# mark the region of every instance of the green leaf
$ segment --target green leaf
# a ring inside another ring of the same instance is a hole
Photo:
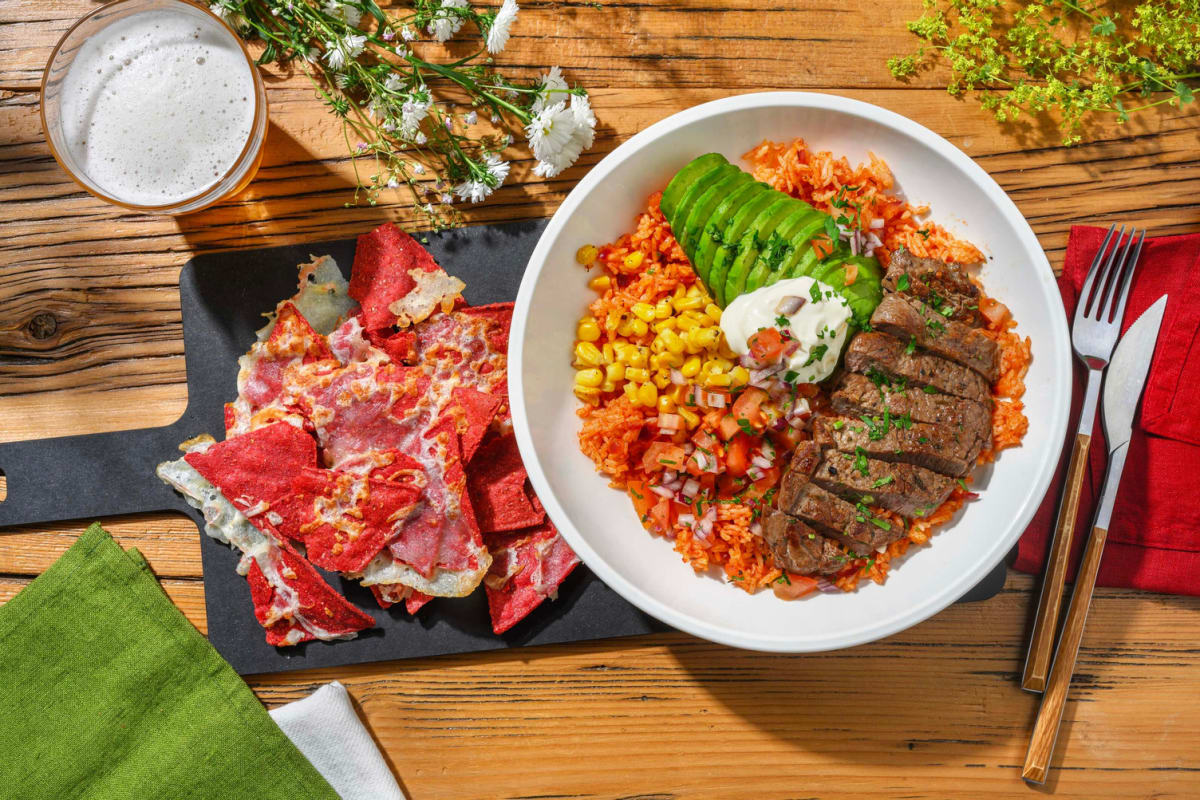
[[[1116,32],[1116,25],[1111,16],[1105,16],[1098,21],[1091,29],[1094,35],[1110,36]]]
[[[1193,102],[1194,98],[1192,89],[1186,84],[1181,81],[1175,84],[1174,93],[1181,103],[1185,104]]]

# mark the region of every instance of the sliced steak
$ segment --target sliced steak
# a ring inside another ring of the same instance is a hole
[[[778,510],[772,509],[767,512],[763,527],[763,537],[770,548],[777,566],[787,571],[804,575],[817,574],[826,575],[834,573],[845,567],[849,560],[845,552],[831,540],[820,534],[798,519]]]
[[[985,449],[990,447],[991,427],[992,422],[990,411],[979,403],[944,394],[931,394],[916,388],[897,390],[882,381],[878,386],[863,375],[846,372],[837,379],[831,398],[832,408],[840,414],[856,418],[862,415],[882,416],[886,410],[892,418],[902,419],[906,416],[914,422],[941,424],[956,428],[960,426],[985,441]]]
[[[848,418],[819,417],[814,420],[813,429],[814,440],[823,447],[836,449],[840,452],[888,461],[913,464],[956,477],[964,476],[972,470],[983,447],[983,441],[966,431],[942,425],[915,422],[902,426],[881,418],[873,418],[870,424],[861,419]]]
[[[906,353],[907,344],[883,333],[859,333],[852,339],[846,352],[845,363],[848,370],[869,376],[874,373],[884,376],[895,385],[896,380],[908,386],[919,387],[972,400],[991,408],[990,386],[983,376],[971,369],[931,354],[917,351]]]
[[[812,478],[813,483],[847,500],[885,508],[908,518],[928,516],[946,500],[954,488],[954,482],[952,478],[913,464],[888,462],[871,458],[857,458],[851,454],[829,451]]]
[[[950,318],[973,327],[980,327],[984,323],[979,311],[980,291],[972,282],[962,267],[935,259],[916,257],[906,250],[902,249],[892,254],[883,282],[884,289],[895,292],[899,291],[919,299],[936,308],[946,307],[951,310]]]
[[[875,329],[891,335],[899,340],[970,368],[981,374],[990,385],[999,377],[999,346],[979,329],[948,318],[919,300],[902,294],[892,293],[886,295],[871,317],[870,323]]]

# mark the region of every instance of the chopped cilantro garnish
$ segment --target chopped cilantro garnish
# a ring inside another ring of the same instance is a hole
[[[776,579],[775,583],[780,583],[788,585],[792,585],[787,573],[783,573],[780,577]]]
[[[872,488],[877,488],[888,485],[894,481],[894,477],[889,475],[875,480],[872,485]]]
[[[871,495],[863,495],[861,498],[861,502],[867,505],[871,504],[875,502],[875,498]]]
[[[754,432],[751,424],[748,419],[744,418],[739,418],[736,420],[740,429],[744,432],[748,434],[753,434]]]
[[[918,442],[921,444],[925,444],[929,443],[929,439],[923,436],[918,438]]]
[[[910,335],[910,339],[908,343],[905,348],[904,352],[906,355],[910,355],[914,352],[916,348],[915,335]]]
[[[939,393],[937,389],[931,386],[927,386],[923,387],[923,391],[928,394],[937,394]]]
[[[815,280],[810,287],[810,291],[809,293],[811,298],[814,303],[822,301],[821,292],[818,284]]]
[[[838,419],[833,422],[833,428],[836,430],[840,430],[845,424],[845,420]]]
[[[784,375],[784,381],[787,383],[794,383],[800,374],[792,370],[788,370]]]
[[[969,490],[965,482],[962,478],[958,478],[956,482],[960,488],[964,491],[964,492]]]
[[[802,366],[808,366],[823,359],[828,349],[828,345],[824,344],[819,344],[814,346],[810,352],[810,356]]]
[[[634,489],[629,489],[629,493],[639,500],[644,499],[644,495],[643,495]]]
[[[869,469],[865,451],[860,447],[855,447],[855,457],[854,468],[859,471],[862,476],[865,477],[869,476]]]
[[[940,335],[945,331],[945,327],[942,323],[928,318],[926,321],[926,327],[935,337]]]
[[[921,235],[924,239],[928,239],[931,232],[927,229],[920,229],[916,232]]]
[[[897,281],[897,289],[902,292],[908,290],[910,287],[910,279],[908,274],[903,274]]]

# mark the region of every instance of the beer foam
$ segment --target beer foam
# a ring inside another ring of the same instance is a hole
[[[128,15],[89,38],[80,48],[65,76],[59,101],[63,137],[72,158],[102,192],[120,201],[137,205],[166,205],[192,198],[216,184],[234,164],[249,139],[254,119],[255,88],[251,69],[239,45],[224,28],[203,17],[175,10],[155,10]]]

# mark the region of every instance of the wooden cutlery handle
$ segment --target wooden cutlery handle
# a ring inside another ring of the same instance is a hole
[[[1066,619],[1032,735],[1022,775],[1025,780],[1040,784],[1045,781],[1058,733],[1083,634],[1095,587],[1098,572],[1107,536],[1107,529],[1095,527],[1092,531],[1080,566]]]
[[[1039,693],[1046,686],[1065,587],[1065,579],[1080,499],[1083,479],[1088,463],[1088,454],[1092,438],[1090,434],[1076,433],[1065,485],[1044,576],[1022,680],[1022,688]]]

